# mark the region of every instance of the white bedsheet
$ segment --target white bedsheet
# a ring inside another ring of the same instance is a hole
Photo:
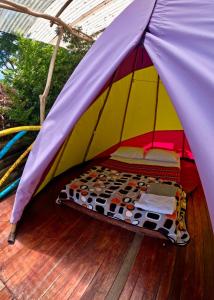
[[[142,193],[140,198],[139,200],[135,202],[135,207],[150,211],[151,211],[164,214],[172,214],[175,212],[176,208],[176,201],[175,197],[162,196],[153,194]]]

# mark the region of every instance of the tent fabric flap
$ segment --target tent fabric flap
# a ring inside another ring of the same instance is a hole
[[[15,201],[10,221],[16,224],[20,219],[24,209],[32,197],[41,180],[44,173],[57,154],[62,145],[70,134],[77,121],[95,99],[111,77],[119,65],[129,53],[140,41],[149,22],[156,0],[147,1],[135,0],[117,19],[108,27],[102,35],[92,47],[76,69],[66,84],[48,115],[36,140],[34,146],[26,164],[16,195]],[[126,25],[128,20],[129,26]]]
[[[214,120],[213,116],[214,106],[214,0],[152,0],[148,1],[134,0],[130,6],[114,21],[91,48],[70,78],[63,89],[46,119],[35,143],[26,165],[18,188],[11,218],[11,223],[17,223],[21,217],[24,209],[47,173],[44,185],[53,177],[60,174],[70,167],[83,161],[90,159],[108,149],[127,141],[146,140],[154,146],[161,142],[161,136],[170,144],[170,139],[165,139],[165,133],[169,137],[180,138],[172,146],[180,147],[179,151],[185,153],[180,144],[187,145],[186,138],[194,156],[204,189],[212,222],[214,229],[214,212],[213,189],[214,167]]]
[[[145,47],[151,58],[168,92],[180,119],[195,159],[204,189],[210,214],[213,227],[214,229],[214,212],[213,189],[214,167],[214,157],[213,153],[214,145],[214,119],[213,115],[214,109],[214,12],[214,0],[208,0],[199,1],[191,0],[186,1],[180,0],[158,0],[154,10],[144,42]]]

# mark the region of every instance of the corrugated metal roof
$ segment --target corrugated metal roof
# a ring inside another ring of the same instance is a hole
[[[95,36],[109,25],[117,15],[129,5],[134,0],[73,0],[71,4],[67,7],[60,17],[63,21],[70,24],[76,28],[80,28],[86,34]],[[56,32],[56,26],[50,27],[50,22],[46,20],[4,9],[0,9],[0,31],[11,32],[19,32],[30,38],[48,43],[53,43]],[[13,2],[24,5],[39,12],[46,13],[50,15],[55,16],[60,9],[68,0],[13,0]]]
[[[4,9],[0,9],[0,31],[11,32],[26,33],[32,26],[35,22],[37,18],[28,15],[19,13],[17,12]],[[51,4],[55,2],[55,0],[45,0],[47,1],[39,0],[15,0],[14,3],[16,3],[27,6],[34,10],[42,12],[46,11]]]

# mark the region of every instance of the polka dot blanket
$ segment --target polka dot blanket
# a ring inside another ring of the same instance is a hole
[[[73,201],[79,205],[111,218],[117,219],[130,224],[152,230],[158,231],[174,243],[180,245],[184,245],[188,242],[190,238],[186,229],[185,220],[186,205],[187,203],[186,195],[181,186],[177,183],[173,181],[168,181],[163,179],[145,176],[138,174],[122,172],[104,167],[100,166],[93,166],[93,167],[76,178],[66,185],[59,195],[58,200],[66,200]],[[173,186],[175,191],[176,205],[176,209],[172,216],[151,211],[147,211],[140,208],[135,207],[135,203],[139,200],[142,192],[149,192],[151,185],[155,186],[155,184],[161,185],[163,191]]]

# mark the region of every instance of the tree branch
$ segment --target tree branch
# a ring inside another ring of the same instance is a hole
[[[6,69],[11,70],[12,70],[12,69],[8,67],[7,62],[8,64],[8,61],[2,57],[0,59]]]
[[[52,57],[50,62],[46,84],[43,94],[39,96],[40,100],[40,124],[42,124],[45,118],[45,114],[46,100],[50,90],[53,73],[56,59],[57,54],[60,44],[63,34],[63,29],[61,28],[58,36],[56,45],[54,49]]]
[[[4,70],[1,70],[1,72],[5,77],[7,74],[7,72],[6,74]]]
[[[9,57],[4,58],[2,55],[0,58],[1,61],[8,70],[15,70],[14,64],[12,62]],[[11,67],[8,66],[9,63]]]
[[[55,17],[59,17],[64,11],[73,1],[74,0],[67,0],[65,3],[60,9],[55,16]],[[51,28],[53,26],[53,22],[51,22],[50,24]]]
[[[9,57],[7,60],[7,62],[11,65],[12,69],[10,70],[15,70],[15,69],[14,65],[10,59]]]

